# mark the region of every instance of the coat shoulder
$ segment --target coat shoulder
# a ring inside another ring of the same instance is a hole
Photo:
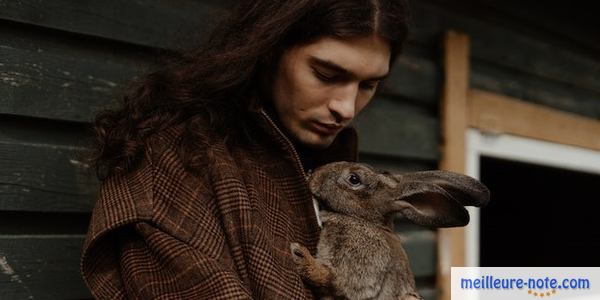
[[[114,229],[130,223],[141,222],[171,222],[166,219],[177,218],[176,214],[164,214],[172,207],[182,206],[193,199],[197,199],[200,195],[209,189],[205,174],[201,172],[193,174],[185,167],[184,160],[179,147],[183,131],[181,126],[176,126],[157,133],[147,140],[144,155],[135,168],[127,172],[119,173],[110,176],[101,183],[100,190],[91,217],[87,238],[89,242]]]

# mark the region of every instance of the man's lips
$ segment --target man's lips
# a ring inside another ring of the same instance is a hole
[[[331,135],[335,134],[340,130],[344,127],[343,126],[339,124],[333,123],[323,123],[316,121],[311,123],[313,128],[314,129],[318,132],[325,135]]]

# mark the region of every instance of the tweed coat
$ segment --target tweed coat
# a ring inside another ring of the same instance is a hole
[[[313,299],[312,293],[296,272],[289,251],[290,242],[300,242],[314,253],[320,231],[300,158],[294,146],[265,111],[254,113],[255,126],[251,135],[257,142],[252,146],[231,148],[221,139],[211,137],[207,130],[204,150],[207,165],[198,175],[186,171],[176,145],[181,136],[183,126],[174,126],[155,135],[147,145],[144,158],[136,169],[125,174],[112,175],[103,182],[92,216],[82,255],[81,269],[84,280],[95,298],[100,299]],[[331,147],[314,155],[314,166],[337,160],[355,161],[357,157],[356,132],[350,127],[339,133]]]

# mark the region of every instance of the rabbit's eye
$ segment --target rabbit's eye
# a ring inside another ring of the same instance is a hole
[[[350,173],[348,177],[348,182],[353,185],[358,185],[362,183],[360,177],[357,175],[353,173]]]

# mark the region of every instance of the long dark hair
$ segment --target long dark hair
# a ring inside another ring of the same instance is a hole
[[[200,154],[195,144],[200,141],[198,126],[208,121],[214,133],[224,137],[230,132],[237,130],[252,106],[257,106],[262,87],[261,80],[267,74],[272,74],[282,54],[289,48],[310,43],[325,36],[343,39],[377,34],[389,42],[392,55],[391,64],[400,52],[407,33],[408,14],[406,3],[401,0],[242,0],[225,21],[221,23],[206,42],[198,49],[181,54],[161,69],[145,76],[123,99],[123,106],[117,110],[104,111],[97,116],[94,125],[96,137],[91,160],[101,180],[112,173],[131,170],[140,161],[148,136],[175,124],[186,124],[180,149],[185,155],[186,165],[193,169]]]

